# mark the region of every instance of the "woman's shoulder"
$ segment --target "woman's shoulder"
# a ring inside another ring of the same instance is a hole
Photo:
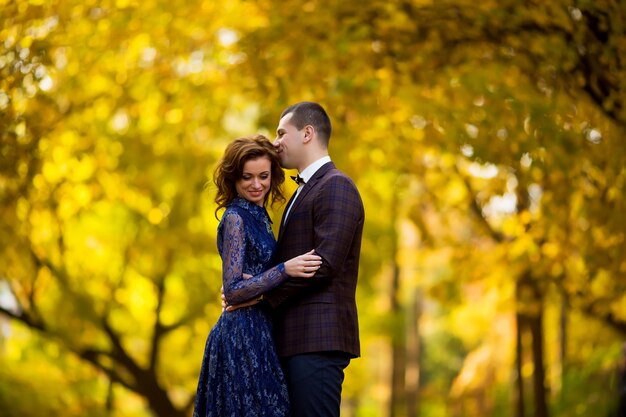
[[[222,216],[220,223],[232,222],[236,222],[243,221],[244,216],[245,218],[246,211],[240,207],[232,205],[227,207]]]
[[[239,207],[235,205],[228,205],[220,218],[218,228],[218,232],[222,231],[225,228],[229,229],[234,228],[238,228],[243,227],[245,216],[245,210],[243,210]]]

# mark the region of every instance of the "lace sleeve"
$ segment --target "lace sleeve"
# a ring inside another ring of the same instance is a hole
[[[282,263],[249,279],[243,278],[246,247],[245,246],[245,232],[243,220],[237,213],[229,213],[224,215],[223,234],[222,275],[225,298],[229,304],[238,304],[256,297],[277,286],[288,278]]]

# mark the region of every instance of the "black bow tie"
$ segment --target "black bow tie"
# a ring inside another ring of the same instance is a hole
[[[292,178],[298,185],[305,184],[305,180],[303,178],[298,175],[296,176],[291,176],[291,180]]]

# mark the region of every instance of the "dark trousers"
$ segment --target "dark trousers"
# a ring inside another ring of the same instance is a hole
[[[342,352],[319,352],[293,356],[283,359],[283,368],[287,381],[290,397],[292,417],[339,417],[342,386],[344,378],[344,370],[350,361],[349,356]]]

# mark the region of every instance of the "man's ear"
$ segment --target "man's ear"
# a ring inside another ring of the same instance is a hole
[[[313,126],[311,125],[306,125],[304,128],[304,143],[308,143],[313,137],[315,133],[315,130]]]

